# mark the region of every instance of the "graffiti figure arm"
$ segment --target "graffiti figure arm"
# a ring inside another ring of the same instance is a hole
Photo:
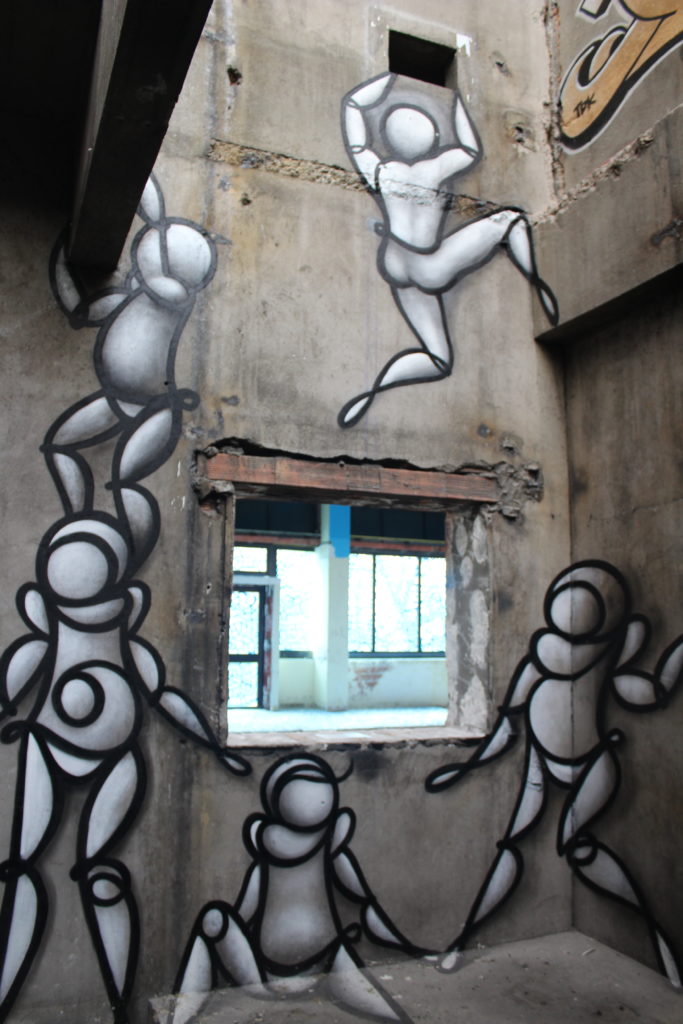
[[[650,636],[649,621],[642,616],[634,615],[629,622],[617,666],[611,678],[611,686],[613,694],[618,703],[627,710],[644,711],[665,708],[683,680],[683,635],[675,639],[663,653],[652,673],[634,668],[633,664],[648,644]]]
[[[542,676],[529,656],[521,660],[514,673],[495,725],[491,732],[478,741],[467,740],[459,741],[458,746],[470,746],[476,744],[475,749],[466,761],[448,764],[432,772],[426,779],[425,786],[428,792],[433,793],[449,788],[457,782],[472,769],[482,767],[507,753],[517,741],[518,734],[512,717],[523,713],[531,690]]]
[[[346,95],[342,103],[342,123],[344,139],[347,151],[354,165],[371,190],[378,191],[378,186],[376,178],[381,159],[369,144],[367,122],[364,114],[365,110],[381,103],[391,89],[396,76],[390,73],[385,73],[360,85]]]
[[[430,953],[430,950],[417,946],[407,939],[388,916],[371,890],[355,856],[349,848],[349,844],[355,829],[355,816],[352,810],[345,808],[339,812],[333,836],[331,852],[335,886],[350,900],[361,905],[361,918],[364,931],[370,940],[380,945],[399,949],[413,956],[420,956]]]
[[[428,177],[436,184],[442,184],[450,178],[470,168],[479,161],[482,154],[482,146],[473,122],[465,107],[460,94],[456,91],[453,104],[453,127],[457,144],[449,147],[430,159],[418,163],[417,169],[422,165],[428,168]]]
[[[517,734],[510,719],[510,712],[501,712],[495,728],[480,741],[474,741],[477,746],[466,761],[450,763],[430,773],[425,782],[425,788],[432,793],[449,788],[457,782],[472,769],[482,767],[506,753],[517,740]],[[472,740],[458,741],[458,746],[472,746]]]
[[[155,648],[136,635],[128,640],[128,652],[124,651],[124,661],[149,704],[179,732],[213,752],[223,766],[236,775],[243,776],[251,773],[251,766],[247,760],[229,748],[221,746],[208,721],[198,706],[184,692],[165,684],[165,667]]]
[[[0,660],[0,720],[16,714],[17,706],[25,696],[49,670],[49,655],[52,648],[49,641],[50,628],[47,609],[41,591],[31,584],[25,584],[17,593],[16,602],[19,613],[32,632],[17,639],[4,651]]]
[[[50,280],[53,293],[60,308],[65,314],[73,328],[100,326],[121,304],[129,295],[129,289],[116,287],[106,288],[89,297],[85,288],[74,276],[67,263],[65,247],[65,236],[61,235],[53,251],[50,266]]]

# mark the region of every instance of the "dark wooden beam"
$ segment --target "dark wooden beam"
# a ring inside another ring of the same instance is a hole
[[[103,7],[70,234],[69,259],[74,265],[105,271],[116,267],[148,176],[152,170],[211,5],[211,0],[114,0]]]
[[[306,497],[310,500],[337,503],[358,501],[367,504],[396,504],[403,507],[443,509],[461,502],[490,503],[498,499],[498,487],[495,479],[477,474],[397,469],[374,465],[349,465],[337,462],[322,462],[281,457],[266,457],[219,453],[211,457],[200,457],[199,471],[208,483],[226,482],[232,485],[237,496]]]

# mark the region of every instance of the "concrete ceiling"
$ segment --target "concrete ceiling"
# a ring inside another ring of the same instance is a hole
[[[64,208],[71,216],[70,259],[76,265],[97,270],[110,270],[118,260],[143,188],[158,153],[211,4],[211,0],[2,0],[0,7],[0,189],[5,194]]]

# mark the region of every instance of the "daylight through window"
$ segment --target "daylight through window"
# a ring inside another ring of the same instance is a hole
[[[345,711],[374,708],[433,708],[443,720],[446,711],[445,620],[446,571],[443,513],[240,499],[237,506],[229,632],[229,696],[230,728],[242,730],[247,710],[276,714],[301,709]],[[258,728],[276,728],[274,719]]]

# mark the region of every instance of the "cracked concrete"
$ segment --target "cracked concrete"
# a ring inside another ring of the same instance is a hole
[[[370,965],[362,970],[361,990],[378,982],[400,1006],[407,1022],[414,1024],[544,1024],[580,1024],[597,1019],[606,1024],[672,1024],[681,1017],[681,995],[653,971],[613,951],[587,935],[577,932],[564,933],[491,947],[480,946],[464,954],[461,967],[453,974],[440,973],[431,963],[407,959]],[[287,1024],[348,1024],[359,1016],[331,1002],[325,991],[325,976],[311,976],[309,991],[285,998],[274,994],[266,1002],[255,988],[221,988],[205,998],[193,994],[155,999],[150,1005],[150,1024],[174,1024],[174,1010],[183,1021],[189,1019],[188,1009],[196,1011],[195,1024]]]
[[[219,140],[213,140],[209,148],[209,160],[245,170],[259,170],[306,182],[330,186],[352,191],[367,192],[369,187],[356,172],[346,171],[341,167]],[[443,204],[444,208],[463,216],[477,216],[498,209],[498,204],[476,196],[439,189],[420,187],[409,189],[401,182],[401,188],[391,194],[400,197],[408,197],[419,205]],[[536,149],[527,127],[521,125],[517,130],[523,134],[518,143],[524,148]],[[508,117],[516,123],[522,115],[515,115],[511,111]],[[510,126],[510,132],[514,132],[514,126]]]

